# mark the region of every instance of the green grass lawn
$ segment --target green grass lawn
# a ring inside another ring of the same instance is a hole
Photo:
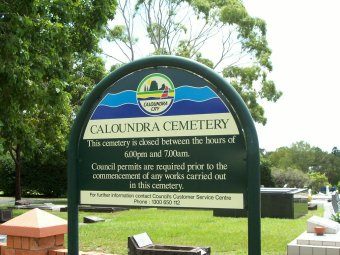
[[[212,254],[236,255],[241,254],[247,254],[247,219],[243,218],[224,218],[212,216],[212,211],[145,209],[141,210],[132,210],[115,213],[87,213],[81,212],[79,219],[81,223],[83,216],[93,215],[106,219],[103,223],[80,225],[80,250],[85,251],[101,251],[118,254],[127,254],[127,237],[144,232],[148,233],[154,243],[161,244],[170,244],[200,246],[211,246],[212,250]],[[272,219],[268,218],[262,219],[262,255],[286,255],[286,245],[306,230],[306,220],[313,215],[321,215],[322,211],[320,210],[311,212],[307,215],[298,219],[293,220],[287,219]],[[67,218],[67,213],[54,213],[63,218]],[[15,216],[24,212],[21,210],[16,210]]]

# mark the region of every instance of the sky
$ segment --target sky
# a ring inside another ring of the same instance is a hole
[[[272,52],[272,60],[274,68],[270,78],[275,81],[277,88],[283,92],[283,96],[275,103],[264,103],[265,113],[268,120],[265,126],[257,125],[260,147],[270,151],[282,146],[289,146],[293,143],[302,140],[325,151],[330,152],[334,146],[340,147],[340,17],[339,13],[340,7],[340,0],[335,0],[244,0],[244,4],[251,15],[264,19],[267,24],[267,39]]]
[[[265,126],[258,124],[256,126],[259,138],[260,148],[271,151],[283,146],[290,146],[297,141],[304,141],[325,151],[330,152],[334,146],[340,147],[340,84],[339,80],[340,68],[340,0],[243,0],[245,6],[250,15],[264,19],[267,24],[267,39],[272,52],[273,71],[270,76],[279,90],[283,92],[283,96],[275,103],[262,102],[268,122]],[[112,44],[101,43],[105,52],[113,52]],[[209,56],[209,51],[203,53]],[[108,61],[107,66],[113,64]],[[147,43],[141,43],[146,47]]]

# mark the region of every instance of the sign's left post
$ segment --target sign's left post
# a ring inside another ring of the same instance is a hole
[[[77,174],[76,163],[77,159],[76,154],[77,148],[76,135],[78,132],[74,129],[77,129],[76,125],[72,128],[71,136],[69,145],[68,156],[68,167],[67,171],[68,175],[68,189],[67,193],[68,201],[68,254],[73,255],[79,254],[78,225],[78,211],[79,197],[77,185]]]

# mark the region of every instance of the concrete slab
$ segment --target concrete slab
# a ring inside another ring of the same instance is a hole
[[[322,226],[326,228],[325,234],[335,234],[339,232],[340,230],[340,224],[336,222],[329,219],[323,218],[317,216],[313,216],[307,220],[307,232],[310,233],[314,233],[314,227],[318,226]]]
[[[326,234],[322,236],[319,236],[315,235],[317,234],[304,232],[299,236],[296,238],[297,244],[304,245],[326,246],[335,246],[339,245],[340,247],[340,232],[336,234]]]

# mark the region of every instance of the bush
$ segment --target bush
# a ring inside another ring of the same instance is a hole
[[[38,196],[59,197],[66,194],[67,184],[67,179],[66,172],[67,166],[66,157],[63,155],[42,163],[38,156],[28,161],[24,161],[21,177],[22,195],[25,196]],[[13,160],[8,156],[0,157],[0,191],[3,191],[5,196],[14,196],[15,192],[15,168]]]
[[[332,220],[338,222],[340,225],[340,212],[336,212],[338,213],[332,215],[331,218]]]
[[[312,192],[315,193],[319,192],[321,188],[327,185],[329,185],[328,180],[328,179],[324,173],[314,172],[313,172],[309,174],[310,182],[309,188],[312,189]]]
[[[305,187],[309,184],[309,180],[308,175],[301,171],[300,170],[288,168],[289,169],[283,169],[273,168],[272,174],[273,180],[275,184],[276,187],[284,187],[286,184],[288,187],[292,187],[301,188]]]
[[[35,195],[42,195],[50,197],[58,197],[62,196],[66,194],[67,184],[67,176],[66,172],[67,166],[66,160],[62,159],[58,159],[48,162],[42,163],[37,160],[32,160],[25,162],[22,177],[23,181],[22,185],[23,193],[30,196]]]
[[[270,161],[265,159],[261,158],[260,165],[261,182],[261,186],[262,185],[266,187],[273,187],[274,185],[274,183],[271,172],[271,165]]]
[[[14,196],[15,192],[15,168],[14,163],[11,157],[6,155],[0,157],[0,177],[1,175],[0,182],[0,191],[3,191],[3,195],[6,196]]]

